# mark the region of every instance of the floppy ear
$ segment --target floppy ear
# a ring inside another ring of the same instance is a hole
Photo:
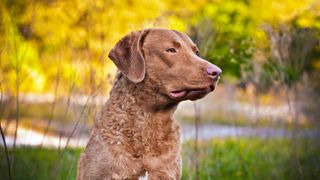
[[[143,43],[144,39],[148,32],[148,30],[143,30],[145,31],[138,31],[132,32],[121,39],[109,53],[108,57],[112,60],[120,71],[131,81],[135,83],[140,83],[138,82],[144,81],[143,80],[145,76],[145,62],[142,51],[141,50]]]

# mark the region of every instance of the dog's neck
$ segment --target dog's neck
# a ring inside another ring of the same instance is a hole
[[[140,156],[145,150],[140,148],[148,148],[156,150],[160,155],[162,151],[166,151],[169,150],[165,148],[159,149],[158,145],[162,142],[171,140],[178,141],[179,139],[177,123],[173,120],[172,116],[176,109],[177,103],[172,103],[168,98],[160,94],[150,79],[146,79],[142,82],[137,84],[132,83],[125,77],[118,74],[114,83],[113,88],[110,93],[110,98],[103,108],[100,115],[96,118],[95,128],[101,128],[106,129],[106,125],[109,131],[113,133],[122,133],[126,140],[121,142],[129,148],[130,153]],[[119,140],[114,137],[108,136],[108,144]],[[117,129],[118,127],[123,130]]]
[[[113,87],[110,93],[110,101],[121,102],[123,103],[118,106],[129,106],[125,109],[137,108],[136,110],[142,111],[146,113],[150,112],[151,113],[164,112],[168,113],[172,115],[176,109],[178,103],[172,101],[165,95],[160,93],[155,82],[147,76],[141,83],[133,83],[120,73],[118,73],[115,80]]]

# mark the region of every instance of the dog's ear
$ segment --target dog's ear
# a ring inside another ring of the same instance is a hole
[[[145,63],[144,56],[142,50],[142,46],[145,38],[148,32],[148,30],[143,30],[145,31],[138,31],[132,32],[121,39],[109,53],[108,57],[112,60],[120,71],[131,81],[135,83],[138,83],[144,80],[146,70],[145,69]]]

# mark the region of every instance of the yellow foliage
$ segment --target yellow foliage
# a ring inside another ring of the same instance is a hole
[[[262,0],[258,1],[251,1],[252,5],[252,16],[256,16],[259,20],[261,22],[267,22],[273,24],[278,24],[292,20],[294,18],[302,12],[307,10],[318,0],[301,0],[297,1],[287,0]]]
[[[52,91],[57,76],[61,77],[61,82],[69,86],[71,79],[81,93],[87,93],[92,79],[96,79],[93,84],[103,84],[107,90],[109,86],[105,81],[107,75],[115,73],[116,69],[112,62],[107,58],[107,53],[120,38],[131,31],[151,27],[165,27],[182,31],[187,31],[190,24],[196,24],[200,18],[207,18],[213,21],[218,28],[224,28],[236,34],[246,33],[250,35],[262,44],[267,41],[261,26],[266,22],[273,25],[287,22],[297,18],[297,25],[304,27],[320,27],[319,17],[320,7],[319,1],[313,0],[301,0],[297,1],[287,0],[265,0],[244,2],[231,0],[201,0],[197,1],[187,0],[156,0],[152,1],[146,0],[130,0],[126,1],[106,0],[91,1],[87,0],[74,0],[62,1],[58,0],[48,1],[35,1],[21,0],[8,3],[0,1],[0,33],[5,35],[0,37],[1,76],[0,80],[4,81],[10,91],[14,91],[16,78],[15,65],[22,69],[18,74],[26,79],[21,85],[21,91],[32,91],[39,92]],[[227,14],[238,13],[234,20]],[[254,19],[250,24],[245,24],[248,18]]]

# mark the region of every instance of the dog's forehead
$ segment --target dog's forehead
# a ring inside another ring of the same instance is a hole
[[[170,43],[175,42],[184,43],[189,46],[195,46],[195,45],[191,39],[190,38],[190,37],[185,34],[174,30],[162,29],[150,29],[145,41],[147,42],[156,43],[162,43],[160,44],[166,43]]]

